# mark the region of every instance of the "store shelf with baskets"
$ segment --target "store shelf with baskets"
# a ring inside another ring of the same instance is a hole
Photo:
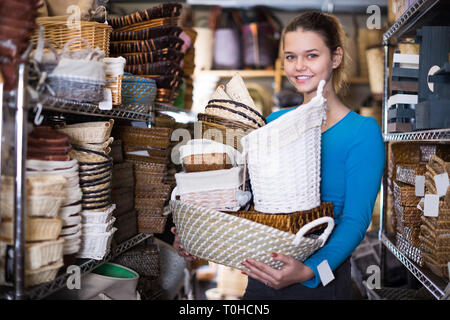
[[[103,110],[99,109],[98,105],[90,103],[84,103],[62,99],[46,95],[41,95],[38,100],[42,105],[44,110],[73,114],[82,115],[104,117],[135,121],[151,122],[153,118],[151,112],[147,114],[134,111],[128,110],[129,106],[115,106],[110,110]],[[149,108],[152,109],[153,105]]]
[[[440,278],[435,275],[430,271],[424,268],[420,267],[409,259],[394,245],[395,241],[393,241],[390,237],[383,233],[380,238],[383,245],[390,250],[397,259],[418,279],[427,290],[431,292],[436,299],[443,299],[446,295],[446,290],[445,290],[448,285],[449,281],[445,281],[445,279]]]
[[[110,252],[103,260],[83,259],[77,259],[76,264],[80,269],[80,275],[82,275],[90,272],[104,263],[112,260],[124,252],[147,239],[152,237],[152,234],[141,233],[120,244],[115,247],[112,247]],[[26,299],[35,300],[43,299],[63,288],[66,287],[68,278],[73,274],[69,273],[61,273],[51,282],[25,289],[25,295]],[[5,299],[12,299],[12,296],[10,292],[6,291],[3,295]]]
[[[415,31],[419,28],[426,25],[438,25],[448,20],[448,10],[450,7],[450,3],[445,0],[416,0],[404,13],[383,35],[383,41],[386,42],[395,36],[396,38],[403,37],[415,37]]]
[[[450,142],[450,128],[445,129],[440,129],[420,131],[400,133],[389,133],[384,135],[384,142],[398,142],[402,141],[421,142]]]

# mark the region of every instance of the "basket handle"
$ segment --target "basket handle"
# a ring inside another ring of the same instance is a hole
[[[71,44],[76,41],[80,41],[85,43],[87,48],[88,52],[91,52],[91,47],[88,41],[81,37],[77,37],[79,38],[74,38],[66,42],[66,44],[64,46],[64,51],[66,52],[71,50],[69,49]]]
[[[293,241],[293,244],[297,246],[299,245],[301,241],[305,234],[313,228],[325,223],[327,223],[327,226],[323,233],[322,233],[318,239],[322,242],[321,243],[320,247],[322,247],[326,242],[334,227],[334,219],[330,217],[321,217],[305,225],[297,232]]]

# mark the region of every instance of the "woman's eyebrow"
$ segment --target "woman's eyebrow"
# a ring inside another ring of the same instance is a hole
[[[308,53],[316,51],[320,52],[319,51],[318,49],[308,49],[310,50],[306,50],[303,52]],[[288,51],[284,51],[285,54],[297,54],[294,52]]]

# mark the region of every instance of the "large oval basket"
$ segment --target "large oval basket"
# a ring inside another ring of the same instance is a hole
[[[249,258],[263,262],[274,268],[279,269],[283,266],[282,262],[273,259],[271,255],[275,252],[289,256],[301,261],[307,259],[311,254],[324,245],[334,226],[334,220],[330,217],[322,217],[311,222],[299,230],[297,234],[292,234],[255,222],[229,214],[188,203],[172,200],[170,206],[179,238],[184,247],[190,254],[206,260],[243,270],[247,269],[240,263]],[[328,224],[326,230],[319,236],[315,235],[303,236],[312,228],[324,223]]]

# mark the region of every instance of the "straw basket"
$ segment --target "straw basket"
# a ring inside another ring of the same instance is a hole
[[[226,107],[222,105],[212,104],[208,104],[205,108],[205,112],[206,114],[224,118],[232,120],[241,122],[256,129],[260,126],[257,121],[251,117],[240,111],[238,111],[232,108]]]
[[[105,52],[105,56],[109,57],[110,36],[112,31],[111,27],[103,23],[84,21],[79,21],[80,25],[80,28],[69,28],[67,22],[68,16],[62,16],[58,17],[45,17],[37,18],[36,22],[38,26],[44,26],[44,41],[53,41],[62,48],[69,41],[76,38],[82,38],[86,40],[92,48],[98,47]],[[86,49],[86,45],[81,41],[76,41],[70,45],[70,50]],[[40,36],[36,33],[32,38],[33,43],[37,43]]]
[[[109,121],[99,121],[80,123],[65,126],[56,130],[66,134],[71,137],[71,143],[77,144],[81,143],[103,143],[109,139],[114,122],[111,118]]]
[[[251,132],[247,136],[243,137],[241,142],[244,148],[243,156],[247,158],[249,172],[256,211],[267,213],[287,213],[308,210],[320,206],[320,172],[321,150],[321,126],[326,116],[325,105],[325,100],[322,96],[322,92],[325,81],[321,80],[315,97],[307,104],[290,112],[289,115],[284,115],[265,126]]]
[[[121,126],[118,131],[118,134],[121,140],[125,143],[132,145],[146,146],[147,147],[164,149],[169,147],[170,137],[171,133],[171,129],[167,128],[141,128],[137,127]]]
[[[290,256],[300,261],[304,261],[315,251],[324,245],[334,226],[334,220],[330,217],[324,217],[317,219],[301,228],[296,235],[255,222],[218,211],[178,201],[170,201],[170,207],[180,240],[184,248],[193,255],[203,259],[239,269],[247,270],[241,263],[248,258],[263,262],[276,269],[280,269],[284,263],[273,259],[271,255],[275,252]],[[324,223],[329,224],[321,236],[304,236],[309,230]]]
[[[61,238],[54,241],[49,241],[38,243],[31,243],[26,245],[26,256],[25,254],[26,268],[28,270],[34,270],[54,262],[56,262],[62,258],[62,252],[64,240]]]
[[[135,192],[135,197],[138,198],[154,198],[167,199],[170,197],[171,187],[170,185],[159,183],[161,184],[152,184],[140,185],[136,185]]]
[[[254,126],[255,124],[259,127],[264,126],[266,122],[265,118],[256,110],[242,103],[237,102],[232,100],[216,99],[208,101],[208,105],[216,105],[230,109],[238,112],[243,113],[249,118],[253,120],[251,125]],[[240,119],[235,119],[238,121]]]
[[[64,266],[62,259],[58,260],[60,261],[54,263],[50,265],[45,266],[35,270],[25,271],[25,286],[28,287],[37,285],[43,283],[49,282],[54,280],[60,268]]]
[[[26,241],[43,241],[56,240],[61,232],[63,221],[58,218],[28,218],[26,221]],[[0,238],[10,242],[14,237],[13,226],[14,228],[14,222],[9,218],[2,221],[0,225]]]

